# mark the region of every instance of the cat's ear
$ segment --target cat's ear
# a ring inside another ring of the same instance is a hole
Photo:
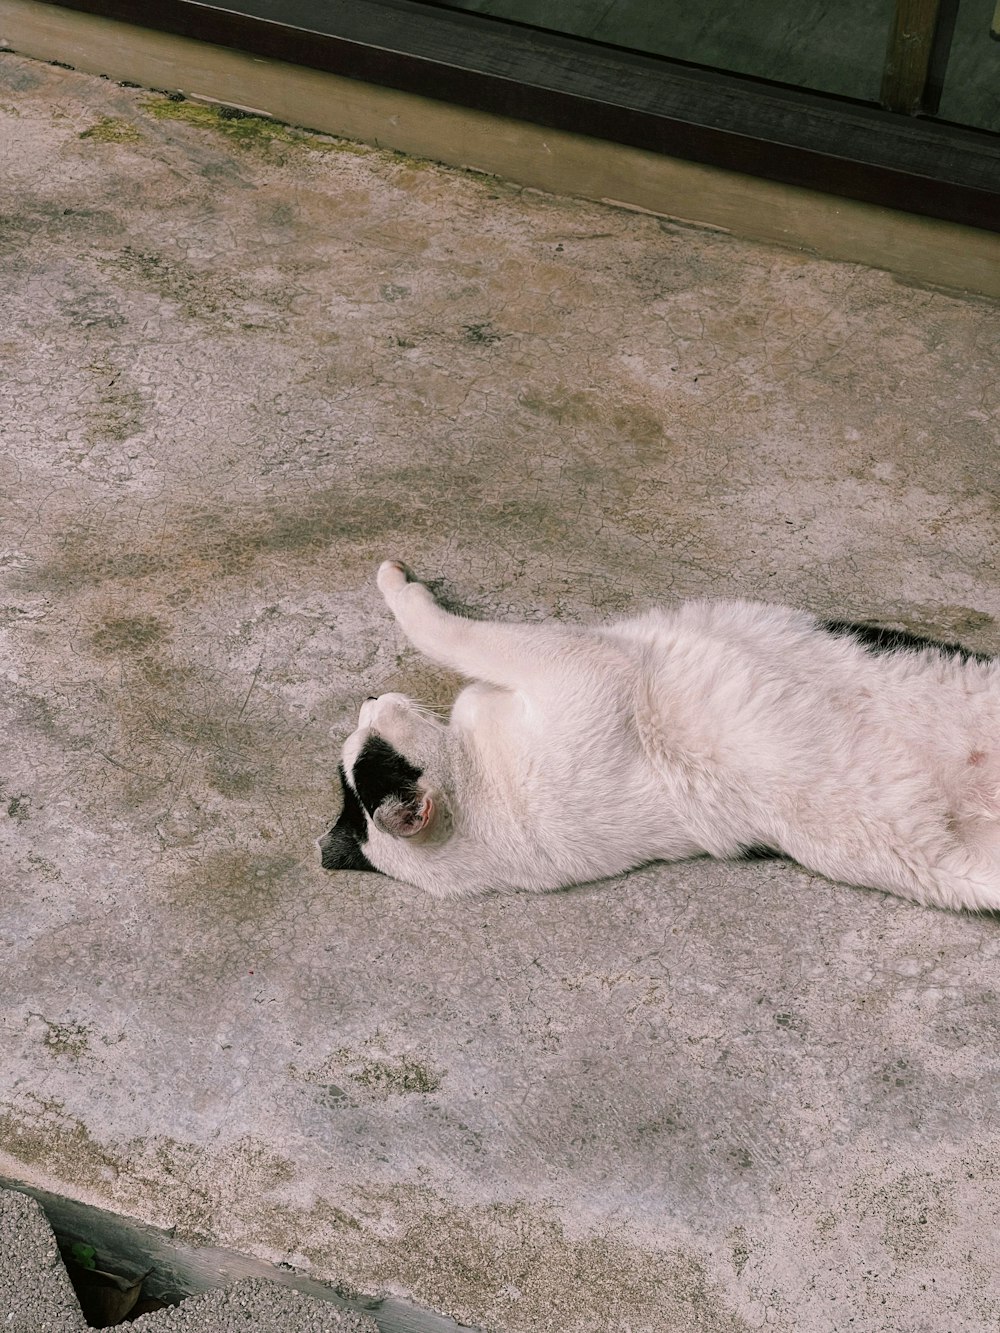
[[[415,790],[411,798],[404,799],[397,795],[388,796],[379,806],[373,816],[374,824],[384,832],[392,836],[408,838],[420,833],[432,825],[436,814],[435,802],[430,795]]]

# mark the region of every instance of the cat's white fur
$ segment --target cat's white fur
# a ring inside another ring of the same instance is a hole
[[[729,858],[754,845],[765,845],[834,880],[883,889],[922,903],[981,909],[1000,907],[1000,660],[966,660],[932,650],[874,654],[849,636],[834,636],[806,613],[771,604],[692,601],[599,628],[476,621],[448,613],[398,562],[386,561],[378,571],[378,586],[408,640],[426,657],[476,682],[459,694],[447,725],[397,693],[367,702],[342,758],[348,778],[367,737],[379,735],[421,770],[418,830],[399,837],[368,817],[367,857],[376,868],[440,896],[492,888],[546,890],[616,874],[643,863],[703,854]]]

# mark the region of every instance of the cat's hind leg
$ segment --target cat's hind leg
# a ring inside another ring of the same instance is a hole
[[[989,911],[1000,910],[1000,829],[991,846],[978,839],[973,843],[961,845],[944,857],[935,868],[933,891],[919,900],[956,910]]]

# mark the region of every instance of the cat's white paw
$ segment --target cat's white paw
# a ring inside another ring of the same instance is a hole
[[[383,596],[387,601],[400,592],[410,581],[406,567],[399,561],[387,560],[380,565],[377,575],[377,585]]]

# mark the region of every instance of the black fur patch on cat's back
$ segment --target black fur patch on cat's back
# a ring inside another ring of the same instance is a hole
[[[371,735],[365,742],[353,766],[352,781],[360,801],[369,813],[373,814],[387,797],[393,796],[407,802],[413,799],[422,770],[415,767],[389,743],[377,735]]]
[[[993,660],[989,655],[969,650],[959,644],[916,635],[909,632],[876,625],[833,619],[820,622],[820,628],[837,637],[851,637],[869,652],[876,655],[904,651],[914,651],[934,649],[943,654],[959,657],[963,661],[973,661],[988,662]]]
[[[377,869],[368,861],[363,849],[367,841],[368,830],[364,810],[355,792],[346,780],[343,766],[338,766],[338,772],[342,789],[343,801],[342,810],[336,822],[320,842],[322,868],[330,870],[352,870],[373,872]]]
[[[732,860],[749,861],[782,858],[783,852],[764,844],[754,844],[742,847],[735,853]]]

